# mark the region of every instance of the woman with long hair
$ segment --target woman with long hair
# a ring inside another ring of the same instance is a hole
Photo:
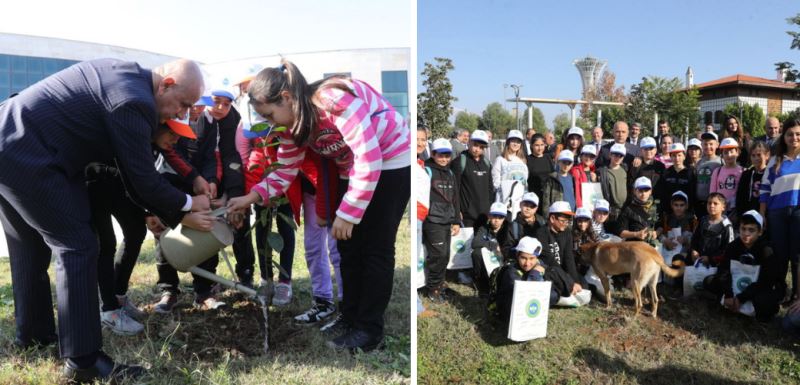
[[[744,128],[741,124],[739,119],[735,116],[731,115],[726,118],[723,131],[722,129],[722,139],[729,137],[735,138],[741,150],[736,162],[741,166],[745,168],[750,165],[750,161],[748,149],[751,147],[752,141],[749,135],[744,132]]]
[[[525,153],[523,148],[524,138],[521,132],[517,130],[511,130],[507,136],[505,145],[501,155],[494,160],[492,168],[492,181],[499,200],[509,197],[515,185],[519,186],[520,196],[522,192],[527,191],[528,175],[528,170]]]
[[[322,156],[322,179],[337,178],[347,186],[342,197],[329,197],[340,201],[337,211],[317,220],[331,227],[333,235],[338,241],[343,290],[340,317],[322,328],[326,330],[339,330],[343,333],[328,343],[332,348],[369,351],[382,346],[384,338],[384,313],[391,297],[395,260],[395,239],[402,215],[410,196],[410,134],[406,121],[383,96],[366,83],[358,80],[336,76],[308,84],[296,65],[284,59],[278,67],[262,69],[248,88],[251,108],[274,125],[288,127],[279,137],[278,160],[283,166],[271,173],[245,196],[231,199],[228,204],[229,212],[247,210],[253,202],[270,206],[272,198],[281,196],[297,175],[306,147]],[[325,165],[328,161],[337,165],[338,175],[327,175]]]
[[[558,159],[559,154],[563,149],[570,150],[575,155],[575,159],[573,159],[573,164],[577,164],[579,161],[579,155],[584,143],[584,133],[582,128],[578,127],[573,127],[563,133],[561,143],[556,147],[556,151],[554,153],[554,159]]]

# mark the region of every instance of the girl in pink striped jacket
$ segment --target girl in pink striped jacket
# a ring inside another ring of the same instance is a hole
[[[323,158],[336,163],[339,175],[327,176],[340,178],[348,186],[333,218],[319,218],[320,222],[331,225],[341,256],[343,300],[340,306],[341,313],[335,324],[324,326],[328,330],[340,330],[345,332],[328,343],[332,348],[368,351],[383,345],[383,316],[391,296],[394,268],[394,243],[401,218],[410,196],[410,133],[405,120],[384,97],[364,82],[341,77],[332,77],[309,85],[293,63],[284,59],[279,67],[263,69],[249,86],[250,107],[274,125],[289,127],[281,134],[277,161],[285,166],[273,172],[245,196],[231,199],[228,204],[229,212],[246,209],[253,203],[268,204],[270,198],[282,196],[297,174],[307,146]]]

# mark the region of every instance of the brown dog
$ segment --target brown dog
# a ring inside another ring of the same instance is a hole
[[[649,286],[653,317],[657,317],[658,299],[656,288],[660,271],[671,277],[683,276],[684,266],[674,269],[665,264],[662,257],[655,248],[644,242],[632,241],[625,241],[616,243],[608,242],[588,243],[581,246],[582,255],[585,262],[591,265],[602,283],[607,301],[607,307],[611,306],[610,288],[608,275],[614,275],[630,273],[635,303],[635,314],[638,315],[642,307],[642,300],[641,291],[644,287]]]

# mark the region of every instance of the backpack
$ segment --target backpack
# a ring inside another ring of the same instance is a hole
[[[498,290],[499,278],[506,270],[512,266],[510,262],[504,262],[503,264],[492,271],[489,277],[489,290],[487,306],[487,310],[490,315],[494,317],[500,317],[499,311],[497,307],[497,294]]]
[[[465,154],[461,153],[459,156],[459,166],[460,164],[459,173],[459,177],[464,172],[466,164],[467,159]],[[484,156],[483,159],[484,164],[491,170],[492,166],[489,160]]]

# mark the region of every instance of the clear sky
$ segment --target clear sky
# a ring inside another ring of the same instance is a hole
[[[576,99],[580,97],[581,80],[572,60],[590,55],[609,61],[606,68],[616,73],[618,85],[629,87],[649,75],[684,78],[688,66],[693,67],[695,84],[738,73],[774,79],[776,75],[774,63],[782,61],[800,62],[800,51],[789,49],[791,38],[784,32],[793,28],[785,20],[800,12],[800,2],[787,0],[702,0],[639,1],[631,0],[587,1],[458,0],[420,0],[418,6],[418,74],[426,61],[432,62],[434,57],[453,58],[455,69],[450,76],[457,98],[456,109],[479,113],[490,103],[504,100],[503,84],[522,84],[521,97]],[[566,106],[538,104],[549,127],[555,115],[570,111]],[[504,97],[512,98],[514,93],[508,88]]]
[[[87,0],[71,1],[14,0],[4,3],[0,10],[3,15],[0,32],[53,37],[107,44],[190,58],[208,63],[256,56],[313,51],[362,48],[407,47],[412,46],[411,7],[409,0],[192,0]]]

